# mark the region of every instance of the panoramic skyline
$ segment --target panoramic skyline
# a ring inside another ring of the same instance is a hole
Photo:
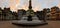
[[[0,0],[0,7],[4,8],[5,7],[10,7],[11,9],[11,11],[17,11],[17,9],[23,9],[27,10],[28,8],[29,1],[27,0]],[[60,0],[32,0],[32,7],[34,11],[38,11],[36,10],[40,11],[44,8],[50,8],[54,6],[58,6],[60,9],[60,2],[59,4]]]

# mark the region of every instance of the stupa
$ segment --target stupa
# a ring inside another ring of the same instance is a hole
[[[32,11],[32,7],[31,0],[29,0],[29,7],[27,8],[29,8],[26,13],[26,15],[21,18],[21,20],[12,21],[12,24],[24,25],[36,25],[43,24],[47,24],[47,22],[42,21],[44,20],[39,20],[37,16],[35,15],[33,9]]]

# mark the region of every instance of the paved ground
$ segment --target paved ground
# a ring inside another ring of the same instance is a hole
[[[60,28],[60,21],[48,21],[48,25],[37,26],[33,27],[34,26],[30,27],[25,27],[14,25],[11,24],[11,21],[0,21],[0,28]]]

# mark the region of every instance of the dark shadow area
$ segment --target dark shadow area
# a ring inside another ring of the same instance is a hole
[[[33,16],[29,15],[27,21],[32,21],[32,17]]]

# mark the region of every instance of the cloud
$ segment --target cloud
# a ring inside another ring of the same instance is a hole
[[[20,1],[21,0],[10,0],[10,1],[9,5],[12,11],[17,11],[17,7],[16,7],[18,3],[19,5]]]
[[[17,11],[18,8],[24,8],[26,10],[28,9],[28,3],[30,2],[28,0],[0,0],[0,7],[9,7],[10,5],[12,11]],[[43,8],[51,8],[52,6],[57,6],[60,7],[60,0],[32,0],[32,6],[33,6],[33,10],[37,11],[36,10],[40,10],[41,11]],[[37,9],[35,10],[35,9]]]
[[[9,7],[9,0],[0,0],[0,7]],[[7,3],[7,1],[8,1],[8,2]]]

